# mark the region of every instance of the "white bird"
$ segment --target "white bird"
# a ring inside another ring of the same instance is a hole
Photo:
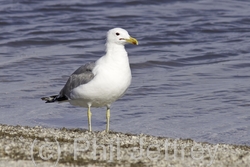
[[[129,86],[131,82],[132,77],[129,62],[128,55],[124,46],[127,42],[138,46],[138,41],[130,36],[127,31],[121,28],[115,28],[107,31],[106,54],[100,58],[95,62],[88,63],[78,68],[69,78],[67,82],[58,95],[47,97],[40,98],[46,101],[46,103],[67,101],[71,104],[77,106],[84,107],[88,108],[87,113],[88,119],[88,123],[89,131],[92,131],[91,124],[91,107],[107,107],[106,114],[107,123],[106,126],[106,131],[109,132],[110,112],[110,107],[112,103],[124,95]]]

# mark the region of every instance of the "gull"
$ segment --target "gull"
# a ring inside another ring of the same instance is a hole
[[[89,131],[92,131],[91,124],[91,107],[106,107],[106,118],[107,122],[106,127],[106,132],[109,132],[110,112],[111,104],[124,95],[129,86],[131,82],[132,77],[129,62],[128,55],[125,49],[125,44],[130,43],[138,46],[138,41],[134,38],[130,36],[128,32],[124,29],[120,28],[113,28],[107,32],[106,49],[106,54],[98,59],[97,61],[88,63],[80,67],[70,76],[65,85],[61,90],[58,95],[40,98],[48,103],[57,102],[68,102],[72,105],[77,106],[88,108],[87,112],[88,120],[88,125]]]

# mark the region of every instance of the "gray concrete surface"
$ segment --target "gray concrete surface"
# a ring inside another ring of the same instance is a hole
[[[105,131],[99,132],[90,132],[80,129],[57,129],[38,127],[30,127],[16,126],[0,125],[0,167],[4,166],[19,167],[31,167],[35,166],[42,167],[56,166],[60,167],[69,166],[83,166],[94,167],[109,166],[140,167],[151,166],[149,167],[160,166],[174,166],[178,167],[195,166],[214,166],[212,167],[234,166],[245,167],[250,166],[250,146],[242,146],[223,144],[213,144],[196,142],[190,139],[174,139],[162,137],[157,137],[141,134],[142,135],[125,134],[111,131],[108,135]]]

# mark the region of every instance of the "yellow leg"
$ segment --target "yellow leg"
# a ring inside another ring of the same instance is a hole
[[[110,108],[108,106],[106,113],[106,118],[107,122],[106,127],[106,132],[109,132],[109,128],[110,116]]]
[[[91,124],[91,118],[92,114],[90,110],[90,106],[89,105],[87,113],[88,119],[88,123],[89,131],[92,131]]]

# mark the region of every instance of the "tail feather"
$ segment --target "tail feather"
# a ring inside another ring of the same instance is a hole
[[[44,101],[46,102],[44,103],[52,103],[58,101],[64,101],[69,99],[65,96],[53,95],[55,96],[44,97],[40,98]]]

